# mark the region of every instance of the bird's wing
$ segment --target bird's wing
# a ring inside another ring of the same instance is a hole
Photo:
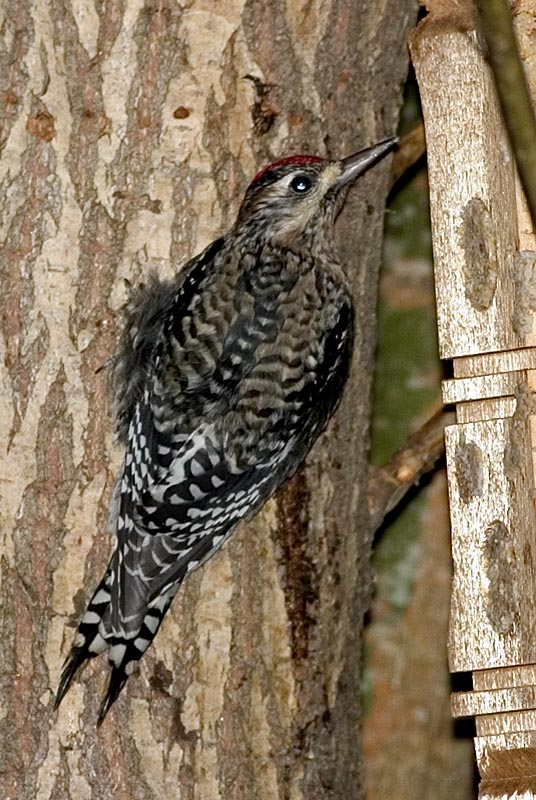
[[[168,351],[158,354],[151,380],[146,381],[143,397],[137,403],[131,420],[120,492],[117,531],[121,561],[118,579],[112,590],[112,617],[118,630],[139,625],[146,607],[219,548],[240,519],[251,517],[274,491],[300,464],[319,431],[324,427],[337,402],[347,372],[351,342],[351,302],[342,292],[331,323],[320,338],[285,324],[289,309],[261,316],[258,299],[243,293],[240,308],[213,303],[206,286],[202,295],[195,289],[190,296],[198,303],[194,324],[190,303],[179,317],[171,314],[166,323],[173,330]],[[216,343],[211,333],[214,326],[220,329]]]
[[[129,300],[123,310],[123,328],[112,363],[111,389],[116,409],[116,426],[119,440],[126,444],[130,422],[137,403],[142,397],[148,376],[153,366],[155,345],[161,338],[164,325],[171,312],[180,315],[190,302],[193,293],[198,291],[210,270],[215,258],[223,247],[224,239],[220,238],[185,265],[177,280],[163,281],[155,274],[150,274],[147,282],[131,290]]]

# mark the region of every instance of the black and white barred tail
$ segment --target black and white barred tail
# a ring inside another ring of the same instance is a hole
[[[97,726],[101,725],[110,708],[119,695],[133,669],[153,640],[179,586],[173,587],[148,608],[139,631],[134,636],[128,637],[114,635],[111,628],[110,615],[111,594],[110,589],[113,578],[113,567],[111,563],[97,588],[79,624],[74,644],[63,668],[53,708],[57,710],[79,669],[89,660],[107,651],[109,662],[112,668],[107,690],[99,711]]]

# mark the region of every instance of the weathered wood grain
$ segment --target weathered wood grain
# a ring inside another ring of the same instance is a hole
[[[446,438],[454,569],[448,658],[452,671],[472,673],[473,691],[455,693],[451,702],[454,716],[476,716],[475,748],[481,777],[479,799],[531,797],[536,786],[536,695],[534,690],[536,662],[536,527],[534,473],[534,300],[534,235],[519,188],[490,73],[468,15],[459,15],[462,4],[430,3],[431,16],[418,30],[412,41],[412,53],[421,92],[427,139],[441,357],[453,359],[453,378],[443,382],[444,401],[456,403],[457,424],[447,429]],[[535,20],[536,9],[523,2],[515,4],[516,14]]]
[[[446,30],[435,36],[427,36],[425,26],[412,39],[412,53],[418,74],[426,126],[440,354],[443,359],[521,347],[525,342],[516,334],[512,325],[515,291],[512,263],[517,244],[514,168],[490,73],[483,60],[474,34]]]

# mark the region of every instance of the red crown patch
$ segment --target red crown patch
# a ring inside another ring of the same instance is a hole
[[[255,176],[252,181],[253,184],[260,179],[264,175],[268,172],[281,166],[294,165],[299,166],[322,162],[326,160],[322,157],[311,155],[292,155],[294,156],[289,156],[276,161],[262,168]]]

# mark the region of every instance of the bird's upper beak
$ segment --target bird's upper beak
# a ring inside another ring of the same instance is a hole
[[[372,146],[362,150],[344,159],[340,162],[342,166],[343,170],[336,180],[334,186],[336,190],[340,189],[360,176],[377,163],[395,147],[398,141],[398,137],[391,137]]]

